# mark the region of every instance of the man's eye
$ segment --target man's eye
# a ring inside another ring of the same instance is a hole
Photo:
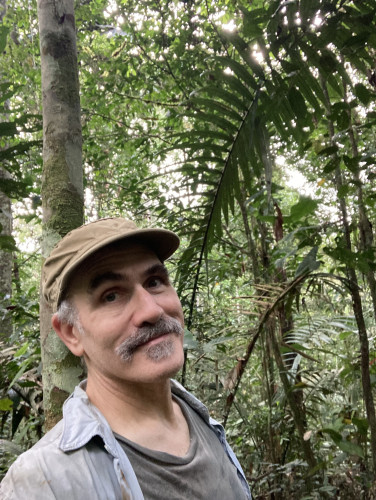
[[[156,287],[157,287],[163,284],[163,280],[160,278],[156,277],[149,279],[149,287],[153,288]]]
[[[118,295],[118,293],[116,292],[109,292],[103,296],[103,301],[108,303],[109,302],[113,302],[117,299]]]

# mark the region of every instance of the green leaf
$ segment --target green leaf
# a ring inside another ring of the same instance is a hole
[[[325,147],[318,152],[317,155],[320,156],[324,156],[322,155],[328,156],[334,154],[338,151],[338,146],[332,145],[334,146]]]
[[[25,354],[27,351],[29,347],[29,343],[27,341],[25,344],[18,349],[14,355],[15,358],[19,357]]]
[[[198,345],[199,345],[197,341],[193,336],[191,332],[187,329],[185,329],[184,334],[184,348],[186,349],[190,349],[192,350],[197,349]]]
[[[256,90],[258,89],[258,84],[249,71],[246,66],[238,62],[232,58],[226,58],[225,57],[218,59],[231,69],[239,79],[243,81],[244,84]]]
[[[349,331],[343,331],[345,332],[341,332],[338,336],[338,337],[340,340],[344,340],[350,336],[355,334],[353,333],[355,332]]]
[[[9,411],[12,409],[13,405],[13,401],[7,398],[3,398],[5,399],[0,399],[0,411]]]
[[[367,419],[359,419],[355,417],[352,418],[352,423],[356,426],[360,434],[364,436],[367,436],[367,432],[369,427],[369,424]]]
[[[368,117],[371,121],[372,120],[376,119],[376,111],[368,111],[367,114],[367,119]]]
[[[236,132],[238,127],[228,120],[222,117],[217,114],[211,113],[195,112],[197,113],[186,113],[185,116],[189,117],[196,118],[203,122],[210,123],[217,126],[226,131],[230,130],[231,131]]]
[[[266,14],[266,10],[263,8],[252,8],[251,12],[244,7],[239,5],[244,17],[244,34],[249,38],[258,38],[263,36],[263,31],[259,24],[265,22],[264,18]]]
[[[331,158],[328,163],[324,166],[323,171],[323,173],[328,174],[334,171],[340,164],[340,158],[336,156],[332,158]]]
[[[13,237],[9,235],[0,234],[0,249],[6,251],[17,251],[17,248],[16,243]]]
[[[16,135],[17,135],[18,131],[17,130],[16,123],[14,122],[0,122],[0,137],[10,137]]]
[[[19,369],[9,385],[8,388],[9,390],[13,385],[13,384],[17,382],[17,381],[23,374],[28,368],[30,364],[31,360],[32,359],[25,359],[21,364]]]
[[[342,436],[338,431],[333,428],[329,427],[321,429],[321,432],[329,434],[333,441],[338,445],[339,442],[342,441]]]
[[[347,130],[350,124],[350,118],[349,113],[345,110],[343,110],[338,116],[337,121],[338,129],[341,130]]]
[[[204,352],[209,353],[216,349],[217,346],[225,344],[231,341],[232,340],[232,336],[223,336],[214,339],[210,341],[203,345],[203,348]]]
[[[353,173],[358,173],[359,171],[359,162],[360,158],[358,157],[350,157],[346,155],[344,155],[343,158],[343,160],[347,168]]]
[[[237,78],[233,75],[228,75],[223,72],[222,79],[225,83],[226,82],[229,87],[240,95],[245,101],[246,102],[252,101],[253,97],[247,86],[244,85],[242,81]]]
[[[363,84],[359,83],[357,84],[356,84],[354,88],[354,92],[356,96],[361,102],[363,104],[367,107],[368,105],[373,98],[374,100],[374,93],[371,93]]]
[[[290,221],[296,222],[309,215],[316,211],[319,202],[308,197],[302,196],[298,202],[291,207],[290,216]]]
[[[289,91],[287,96],[291,107],[293,110],[298,120],[304,119],[306,117],[307,113],[307,109],[305,101],[301,93],[296,87],[292,87]]]
[[[358,445],[349,441],[345,440],[342,440],[336,443],[341,450],[350,455],[355,455],[364,458],[364,453],[361,447]]]
[[[319,268],[320,264],[320,262],[316,260],[316,259],[318,248],[317,246],[314,246],[308,253],[298,267],[295,274],[295,278],[307,272],[310,272],[315,270]]]
[[[249,46],[247,42],[240,37],[237,32],[229,32],[222,29],[221,35],[234,46],[240,55],[247,64],[252,70],[259,78],[264,79],[264,73],[262,68],[251,55],[251,51]]]
[[[9,32],[9,28],[5,26],[0,26],[0,53],[4,52],[6,46],[7,40],[7,36]]]
[[[202,130],[194,129],[196,130],[191,130],[187,132],[178,133],[170,136],[173,140],[174,137],[181,139],[191,139],[196,136],[202,140],[207,138],[216,139],[227,142],[232,141],[232,137],[230,135],[222,133],[223,132],[217,131]]]
[[[207,86],[200,89],[200,94],[204,92],[208,94],[212,98],[218,98],[225,102],[239,111],[239,112],[248,110],[244,102],[240,99],[233,93],[219,87],[213,86]],[[194,97],[198,92],[191,93],[191,97]]]
[[[321,107],[319,102],[312,90],[311,81],[312,83],[313,77],[308,71],[303,77],[300,71],[296,78],[297,83],[300,91],[303,97],[309,102],[316,112],[321,112]],[[308,82],[307,79],[307,73],[308,75]]]
[[[338,197],[339,199],[343,199],[347,196],[351,189],[352,188],[348,185],[341,185],[338,191]]]
[[[10,159],[22,154],[23,154],[30,150],[31,147],[36,146],[41,146],[42,142],[43,141],[38,140],[34,141],[23,142],[16,144],[16,145],[3,150],[0,150],[0,161],[4,160],[5,159]]]
[[[191,101],[194,107],[196,105],[206,110],[212,110],[222,115],[225,115],[232,119],[236,121],[241,121],[242,116],[232,109],[217,101],[211,99],[207,99],[198,97],[194,97]]]
[[[301,85],[301,80],[303,80],[309,87],[316,98],[324,104],[326,104],[326,99],[322,89],[319,83],[317,78],[313,75],[311,70],[308,64],[302,59],[301,54],[295,51],[293,55],[293,60],[298,64],[300,69],[299,74],[299,80],[298,78],[299,88]]]
[[[3,82],[5,83],[0,84],[0,103],[3,103],[8,99],[14,95],[15,91],[19,88],[18,86],[14,86],[12,83],[8,82]],[[9,88],[12,87],[12,89]]]
[[[30,179],[25,179],[25,182],[21,181],[17,181],[11,178],[0,178],[0,190],[10,198],[25,198],[29,195],[31,188],[30,183]]]

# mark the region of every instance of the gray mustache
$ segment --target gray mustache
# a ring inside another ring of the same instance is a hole
[[[154,324],[141,327],[135,333],[116,348],[116,353],[125,361],[132,359],[133,354],[138,347],[147,342],[163,335],[172,333],[178,336],[182,336],[184,333],[183,327],[177,319],[168,317],[162,317]]]

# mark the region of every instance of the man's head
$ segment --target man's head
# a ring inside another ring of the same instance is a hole
[[[123,219],[104,219],[74,230],[62,239],[46,261],[43,271],[43,295],[58,313],[53,316],[53,325],[56,332],[74,354],[85,357],[89,373],[132,380],[154,380],[159,377],[171,376],[178,370],[182,362],[182,347],[183,317],[179,299],[169,281],[167,271],[163,263],[177,248],[179,241],[175,234],[161,229],[139,229],[132,223]]]

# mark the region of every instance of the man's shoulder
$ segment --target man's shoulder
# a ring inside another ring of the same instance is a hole
[[[56,426],[47,433],[31,448],[20,455],[12,465],[0,486],[1,498],[4,499],[22,498],[19,496],[25,493],[25,497],[34,498],[33,493],[39,489],[42,493],[46,488],[46,468],[50,470],[61,463],[61,456],[65,454],[59,448],[59,443],[61,436],[64,422],[60,421]]]
[[[59,445],[63,430],[63,421],[61,420],[49,431],[33,446],[28,450],[22,453],[16,460],[13,464],[26,463],[31,463],[36,460],[39,455],[60,452]]]
[[[119,485],[113,465],[113,458],[110,454],[106,453],[101,439],[94,437],[85,445],[70,451],[64,451],[60,446],[61,438],[63,431],[63,422],[60,422],[35,445],[17,458],[10,468],[0,486],[0,500],[17,500],[25,497],[31,500],[76,500],[84,498],[95,500],[102,498],[119,498]],[[108,497],[100,488],[109,488]]]
[[[32,447],[26,452],[32,454],[36,452],[41,448],[51,448],[51,450],[58,447],[61,437],[63,432],[64,424],[63,420],[61,420],[49,431]]]

